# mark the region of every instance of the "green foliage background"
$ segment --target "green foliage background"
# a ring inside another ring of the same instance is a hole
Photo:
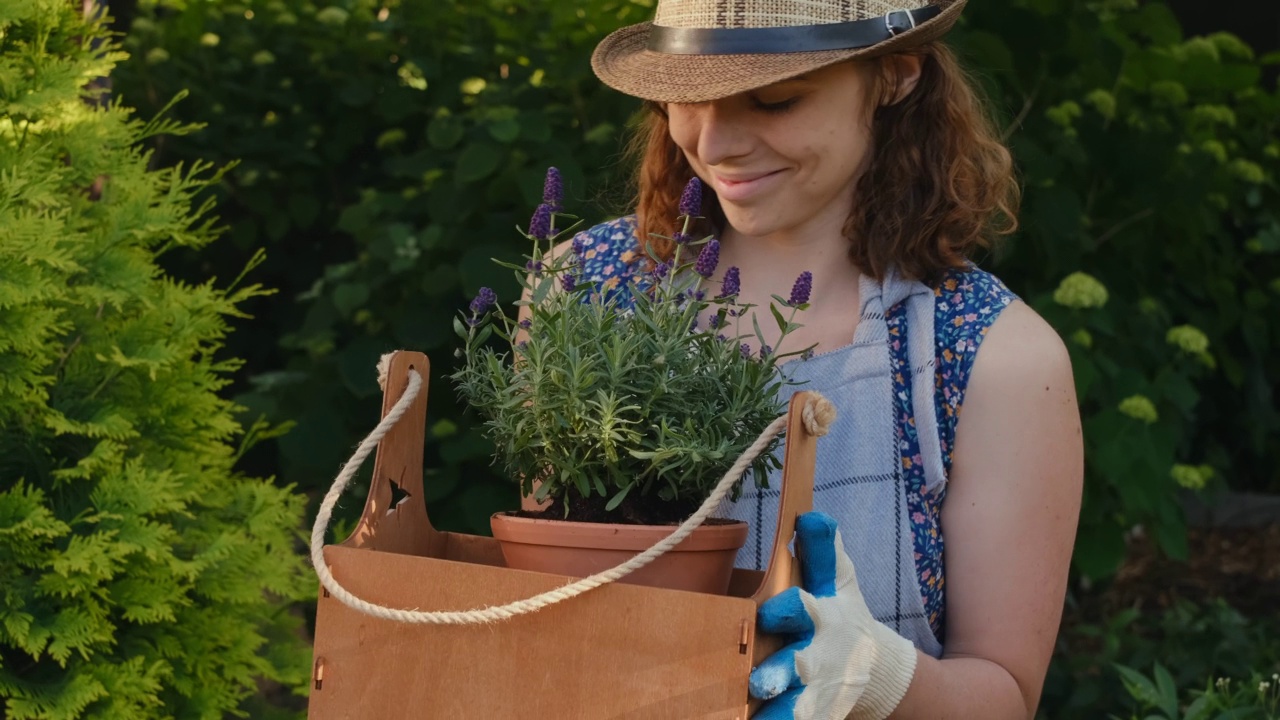
[[[1273,617],[1248,618],[1221,602],[1198,605],[1183,601],[1161,612],[1143,612],[1131,607],[1099,620],[1076,619],[1065,627],[1059,639],[1059,648],[1046,679],[1041,706],[1042,716],[1051,720],[1095,720],[1102,717],[1160,718],[1137,711],[1143,709],[1143,692],[1127,700],[1127,673],[1116,670],[1121,667],[1150,671],[1156,664],[1168,668],[1170,684],[1162,683],[1158,695],[1185,695],[1213,686],[1219,678],[1232,678],[1236,689],[1256,689],[1259,679],[1270,680],[1271,674],[1280,672],[1280,628]],[[1239,714],[1208,712],[1185,718],[1203,720],[1268,717],[1257,695],[1247,693],[1232,700]]]
[[[305,502],[290,488],[239,473],[234,466],[255,435],[271,434],[262,423],[246,431],[235,421],[233,404],[220,395],[240,363],[219,358],[229,319],[262,290],[224,282],[182,283],[164,275],[154,260],[167,252],[204,247],[218,236],[209,201],[195,199],[223,176],[202,161],[154,170],[144,140],[195,130],[166,119],[143,121],[121,106],[103,103],[95,84],[122,58],[70,3],[35,0],[4,5],[0,18],[0,298],[0,695],[4,716],[12,719],[216,717],[254,707],[261,718],[270,710],[251,699],[264,681],[301,689],[310,669],[297,603],[313,595],[313,582],[296,550]]]
[[[1185,38],[1165,4],[1114,2],[1029,2],[975,7],[963,42],[975,67],[983,68],[997,104],[1016,119],[1009,140],[1025,179],[1024,229],[992,267],[1070,339],[1084,417],[1088,479],[1075,567],[1093,577],[1109,574],[1121,557],[1123,531],[1140,523],[1175,557],[1186,553],[1174,475],[1195,486],[1212,470],[1218,482],[1239,489],[1280,489],[1275,443],[1267,441],[1277,430],[1280,327],[1267,321],[1280,313],[1280,204],[1275,177],[1280,166],[1280,97],[1261,83],[1262,61],[1230,34]],[[1110,292],[1105,307],[1074,309],[1070,284],[1054,297],[1050,292],[1064,275],[1080,269],[1099,279]],[[1132,400],[1137,395],[1151,400],[1150,408]]]

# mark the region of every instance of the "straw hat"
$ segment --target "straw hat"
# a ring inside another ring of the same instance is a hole
[[[654,21],[623,27],[600,42],[592,57],[593,70],[604,83],[624,93],[653,101],[687,103],[712,100],[752,90],[849,59],[872,57],[910,48],[942,37],[956,22],[967,0],[905,0],[919,7],[902,9],[900,0],[659,0]]]

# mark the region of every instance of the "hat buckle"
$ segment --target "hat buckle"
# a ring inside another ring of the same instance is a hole
[[[889,12],[884,15],[884,21],[886,29],[891,36],[896,36],[904,32],[915,29],[918,26],[912,10],[908,9],[898,9]],[[894,16],[900,16],[905,14],[908,24],[904,27],[901,23],[896,20]]]

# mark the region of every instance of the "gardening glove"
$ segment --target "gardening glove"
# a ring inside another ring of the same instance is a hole
[[[798,640],[766,658],[752,671],[748,687],[752,696],[766,701],[754,716],[755,720],[884,720],[902,700],[914,675],[917,657],[913,644],[873,618],[859,588],[853,563],[846,553],[835,520],[822,512],[809,512],[796,518],[796,557],[801,566],[803,588],[792,587],[762,604],[758,613],[758,628],[765,632],[798,635]]]

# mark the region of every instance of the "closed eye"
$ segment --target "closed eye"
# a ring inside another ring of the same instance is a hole
[[[772,114],[779,114],[787,112],[799,102],[800,98],[797,96],[782,101],[765,103],[757,98],[753,98],[753,103],[756,110]]]

